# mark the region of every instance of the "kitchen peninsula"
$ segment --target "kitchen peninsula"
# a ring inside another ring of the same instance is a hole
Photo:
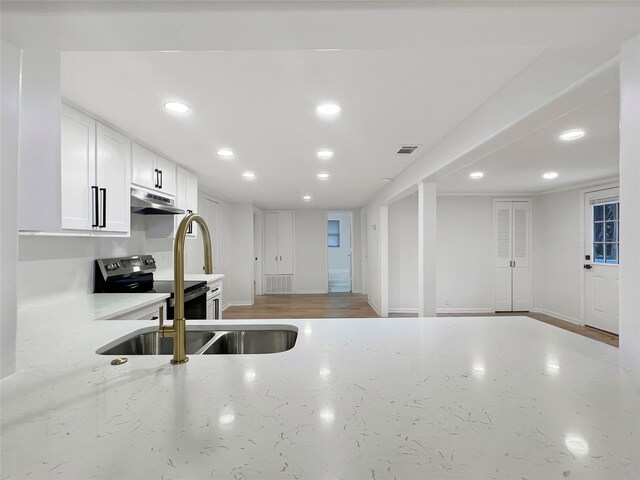
[[[638,472],[637,397],[623,372],[618,367],[617,349],[525,317],[464,318],[243,321],[221,321],[226,330],[245,325],[291,325],[299,330],[295,347],[287,352],[262,355],[192,355],[187,365],[169,365],[169,356],[129,356],[126,365],[111,366],[112,356],[96,355],[96,349],[118,337],[155,322],[92,320],[87,309],[43,305],[21,310],[18,346],[19,372],[2,382],[2,478],[115,478],[302,478],[306,479],[347,478],[623,478],[634,478]],[[600,382],[581,373],[596,369]],[[188,321],[188,326],[212,322]]]

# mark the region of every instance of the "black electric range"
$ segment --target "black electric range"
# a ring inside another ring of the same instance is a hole
[[[173,318],[174,296],[175,290],[173,281],[155,281],[152,274],[156,269],[155,259],[150,255],[138,255],[134,256],[95,260],[94,283],[94,293],[166,293],[170,294],[167,304],[167,319]],[[206,319],[206,293],[210,290],[205,281],[184,281],[185,319]]]

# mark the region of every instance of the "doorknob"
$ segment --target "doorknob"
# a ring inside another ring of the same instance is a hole
[[[585,269],[589,270],[593,268],[591,264],[585,264],[584,267]]]

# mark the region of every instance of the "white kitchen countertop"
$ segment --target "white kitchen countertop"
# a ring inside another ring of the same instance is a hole
[[[90,320],[75,311],[30,309],[19,318],[20,354],[24,359],[22,371],[2,381],[2,478],[71,479],[107,478],[354,479],[417,478],[640,479],[639,397],[618,365],[618,349],[525,317],[398,319],[338,319],[258,321],[220,321],[226,327],[247,324],[289,324],[300,329],[296,346],[288,352],[266,355],[191,356],[188,364],[171,366],[168,356],[130,356],[126,365],[110,366],[111,356],[96,356],[95,349],[126,333],[155,322]]]
[[[206,281],[207,283],[211,283],[222,279],[226,276],[223,274],[185,274],[185,281]],[[160,281],[174,281],[173,272],[170,271],[168,272],[154,272],[154,279]]]

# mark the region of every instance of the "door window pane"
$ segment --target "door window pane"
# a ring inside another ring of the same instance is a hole
[[[592,208],[594,208],[594,213],[593,217],[595,222],[604,220],[604,205],[596,205]]]
[[[619,202],[610,202],[593,206],[593,263],[619,264]]]
[[[604,261],[604,244],[602,243],[598,243],[594,244],[594,259],[596,263],[603,263]]]
[[[594,242],[603,242],[604,240],[604,223],[600,222],[596,223],[594,223],[594,239],[593,237]]]

